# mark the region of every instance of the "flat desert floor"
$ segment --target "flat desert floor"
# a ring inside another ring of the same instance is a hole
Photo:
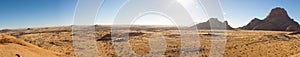
[[[225,50],[223,55],[226,57],[288,57],[300,53],[300,35],[289,35],[290,32],[280,31],[274,31],[252,30],[221,30],[226,33],[226,37],[227,41],[226,40]],[[32,44],[41,48],[55,52],[60,53],[67,55],[66,57],[72,57],[75,55],[72,43],[73,42],[72,37],[73,36],[71,28],[72,27],[66,26],[64,27],[58,27],[36,28],[20,29],[2,30],[1,34],[4,34],[16,37],[16,38]],[[149,46],[149,39],[152,35],[156,33],[160,33],[165,39],[167,44],[166,52],[164,54],[165,57],[179,57],[180,53],[181,41],[180,32],[172,27],[151,28],[144,27],[140,29],[131,29],[130,32],[136,35],[130,35],[130,41],[129,41],[133,51],[140,55],[146,55],[150,52],[151,48]],[[109,27],[102,26],[97,28],[94,34],[96,38],[95,40],[97,45],[100,56],[107,57],[117,57],[118,55],[113,46],[113,42],[108,39],[102,39],[110,35],[111,31]],[[198,50],[199,54],[199,57],[209,57],[212,41],[211,37],[219,37],[216,35],[208,34],[212,31],[208,30],[198,30],[200,50]],[[5,49],[0,49],[1,50],[7,50]]]

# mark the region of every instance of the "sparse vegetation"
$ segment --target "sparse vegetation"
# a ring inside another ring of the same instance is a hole
[[[289,35],[290,32],[278,31],[273,31],[253,30],[220,30],[226,32],[226,37],[227,41],[224,56],[227,57],[251,57],[255,56],[262,57],[275,57],[277,56],[282,57],[286,57],[300,53],[300,35],[294,34],[296,35]],[[19,39],[23,40],[44,49],[53,51],[65,54],[70,56],[74,56],[74,50],[72,46],[72,33],[68,27],[58,27],[54,28],[43,29],[39,28],[33,28],[30,30],[13,30],[2,34],[6,34],[10,35],[25,32],[28,34],[18,35]],[[146,28],[135,30],[131,29],[129,36],[130,37],[129,41],[133,51],[140,55],[145,55],[149,54],[150,50],[149,41],[150,37],[155,33],[159,33],[163,35],[166,40],[167,46],[166,52],[165,52],[164,56],[169,57],[178,57],[180,54],[181,40],[181,36],[179,31],[174,29],[169,29],[162,31],[152,31],[156,29],[150,28],[150,30]],[[205,57],[209,56],[211,47],[212,40],[211,37],[216,37],[219,35],[210,34],[211,30],[199,30],[200,42],[199,44],[201,49],[199,51],[199,57]],[[113,46],[113,42],[109,39],[104,41],[97,41],[97,45],[99,53],[105,57],[113,57],[118,55]],[[94,33],[96,39],[100,39],[104,37],[110,37],[110,30],[99,30]],[[97,29],[107,29],[110,27],[105,27],[97,27]],[[38,31],[41,33],[34,33]],[[54,30],[56,32],[50,32]],[[1,40],[0,42],[6,42]]]

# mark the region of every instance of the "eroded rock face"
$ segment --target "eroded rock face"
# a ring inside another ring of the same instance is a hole
[[[210,18],[208,21],[201,23],[196,24],[195,26],[199,29],[216,29],[225,30],[223,29],[228,30],[234,29],[230,26],[230,24],[229,26],[227,21],[222,22],[220,21],[216,18]]]
[[[251,22],[245,26],[241,28],[244,29],[251,29],[257,26],[258,25],[264,23],[262,22],[264,21],[257,18],[253,18],[255,19],[251,20]]]
[[[285,9],[283,8],[278,7],[273,9],[272,9],[270,13],[267,15],[265,19],[261,20],[257,18],[255,18],[249,23],[245,26],[241,27],[241,29],[256,30],[273,30],[288,31],[294,31],[300,28],[299,24],[289,17]]]

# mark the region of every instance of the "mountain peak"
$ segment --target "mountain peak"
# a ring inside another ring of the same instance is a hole
[[[230,26],[230,24],[229,26],[227,21],[222,22],[217,19],[219,18],[209,18],[209,20],[205,22],[201,23],[199,23],[193,26],[194,27],[195,26],[199,29],[216,29],[225,30],[223,29],[228,30],[234,29]]]
[[[275,7],[277,8],[273,8],[267,16],[267,17],[262,20],[257,19],[259,18],[254,18],[251,22],[246,25],[247,26],[242,27],[242,29],[258,30],[274,30],[289,31],[294,31],[300,28],[299,24],[289,17],[286,10],[285,9],[280,7]]]
[[[277,8],[273,8],[267,16],[267,18],[278,17],[289,17],[286,10],[285,9],[280,7],[275,7]]]

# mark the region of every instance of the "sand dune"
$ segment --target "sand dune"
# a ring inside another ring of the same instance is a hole
[[[0,34],[0,52],[1,50],[0,55],[1,53],[0,57],[19,57],[17,56],[24,57],[67,57],[62,54],[50,51],[40,48],[39,47],[26,42],[22,40],[16,38],[12,36],[4,35]]]

